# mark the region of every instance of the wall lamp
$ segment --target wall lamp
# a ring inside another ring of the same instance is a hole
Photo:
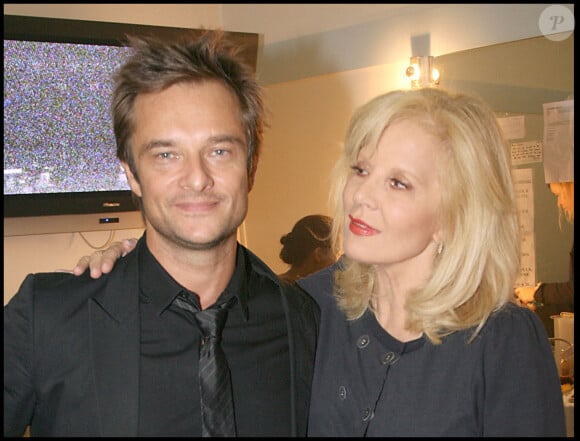
[[[415,56],[410,58],[410,64],[406,70],[406,76],[411,80],[411,88],[436,87],[439,83],[439,71],[434,66],[434,56]]]

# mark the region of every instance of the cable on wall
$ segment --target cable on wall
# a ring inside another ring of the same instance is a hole
[[[109,246],[112,242],[115,236],[115,231],[111,229],[108,240],[101,246],[96,246],[90,243],[86,238],[82,232],[78,232],[80,236],[89,247],[96,250],[105,248]]]

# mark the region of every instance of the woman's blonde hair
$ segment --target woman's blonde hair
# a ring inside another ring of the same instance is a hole
[[[335,167],[333,189],[331,198],[335,206],[333,229],[334,248],[338,251],[346,214],[343,203],[343,193],[348,177],[361,149],[366,146],[376,147],[385,129],[396,120],[409,120],[419,125],[439,141],[442,153],[437,164],[442,191],[440,212],[441,218],[442,251],[437,254],[430,279],[408,296],[406,304],[407,326],[410,330],[421,331],[434,343],[440,343],[442,337],[459,330],[474,328],[473,338],[478,333],[491,313],[512,299],[520,260],[520,236],[508,149],[492,110],[479,98],[427,88],[423,89],[390,92],[377,97],[358,109],[353,116],[348,127],[343,152]],[[358,319],[371,307],[371,299],[376,278],[374,267],[354,262],[345,255],[343,269],[335,272],[335,295],[339,305],[349,319]]]

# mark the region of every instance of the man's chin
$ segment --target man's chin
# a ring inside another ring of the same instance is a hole
[[[174,239],[175,242],[191,250],[200,251],[211,250],[219,247],[229,242],[236,243],[237,239],[237,229],[232,232],[227,232],[211,237],[198,237],[200,238],[183,236]]]

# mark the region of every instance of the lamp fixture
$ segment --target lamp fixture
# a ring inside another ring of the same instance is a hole
[[[434,56],[414,56],[410,58],[410,64],[406,70],[406,76],[411,80],[411,88],[436,87],[439,83],[439,71],[434,66]]]

